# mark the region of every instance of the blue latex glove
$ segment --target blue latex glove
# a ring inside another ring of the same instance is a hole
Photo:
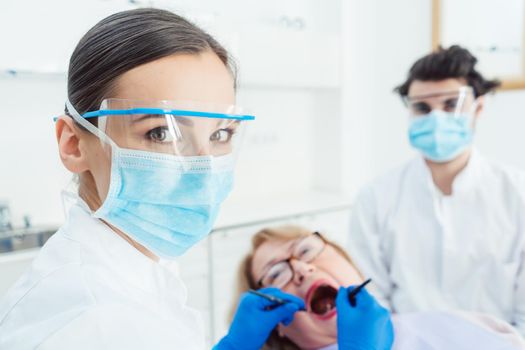
[[[387,350],[391,349],[394,338],[393,326],[390,317],[390,312],[377,303],[375,299],[363,288],[355,297],[356,305],[354,308],[349,301],[348,294],[354,287],[345,288],[341,287],[336,298],[337,318],[337,326],[338,346],[339,350]]]
[[[228,333],[213,349],[218,350],[259,350],[264,344],[274,328],[280,323],[287,325],[291,323],[296,312],[304,308],[304,301],[296,296],[285,293],[276,288],[263,288],[260,292],[274,296],[290,302],[270,310],[264,309],[275,304],[274,303],[262,297],[249,293],[244,293],[241,297],[239,305]]]

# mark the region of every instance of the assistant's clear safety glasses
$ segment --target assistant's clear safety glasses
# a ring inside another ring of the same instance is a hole
[[[434,110],[439,110],[457,117],[468,115],[474,112],[477,102],[473,89],[469,86],[463,86],[458,89],[452,90],[441,91],[430,93],[404,97],[403,100],[409,111],[411,117],[421,117],[427,115]]]

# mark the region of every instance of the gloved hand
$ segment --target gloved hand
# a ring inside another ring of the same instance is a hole
[[[219,343],[214,346],[213,350],[259,350],[264,344],[274,328],[280,323],[287,325],[292,322],[295,312],[304,308],[304,301],[296,296],[285,293],[276,288],[264,288],[259,291],[288,301],[290,302],[267,311],[267,307],[275,305],[274,303],[262,297],[247,292],[242,295],[240,301],[239,305],[228,333]]]
[[[377,303],[375,299],[363,288],[355,297],[356,305],[354,308],[349,301],[348,294],[354,287],[345,288],[341,287],[336,298],[337,318],[337,328],[338,346],[339,350],[387,350],[391,349],[394,338],[393,326],[390,317],[390,312]]]

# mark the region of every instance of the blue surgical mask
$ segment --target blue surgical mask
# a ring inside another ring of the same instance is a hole
[[[172,258],[180,255],[210,233],[219,211],[220,206],[232,189],[234,164],[232,156],[212,157],[214,156],[176,157],[171,155],[124,149],[112,145],[112,165],[109,191],[103,205],[94,213],[95,217],[102,219],[121,230],[158,256]]]
[[[412,118],[409,127],[409,139],[412,146],[420,151],[427,159],[437,162],[444,162],[451,161],[462,153],[472,144],[473,136],[473,131],[471,125],[472,119],[470,115],[456,115],[449,113],[438,111],[433,111],[424,116]]]

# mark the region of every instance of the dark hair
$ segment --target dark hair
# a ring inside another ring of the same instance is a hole
[[[409,88],[413,81],[417,80],[424,81],[437,81],[452,78],[465,79],[468,85],[472,87],[474,91],[475,97],[481,96],[496,89],[500,85],[500,81],[496,80],[486,80],[475,68],[477,60],[468,50],[457,45],[454,45],[446,49],[440,46],[437,50],[417,60],[410,69],[408,76],[405,82],[393,90],[398,93],[403,97],[408,95]]]
[[[83,36],[77,45],[70,59],[68,78],[68,96],[70,101],[80,114],[93,110],[98,109],[102,100],[110,94],[118,77],[124,73],[140,65],[171,55],[181,53],[197,54],[207,50],[214,52],[230,70],[235,80],[236,72],[234,63],[226,50],[210,35],[184,18],[169,11],[151,8],[142,8],[115,13],[100,21]]]

